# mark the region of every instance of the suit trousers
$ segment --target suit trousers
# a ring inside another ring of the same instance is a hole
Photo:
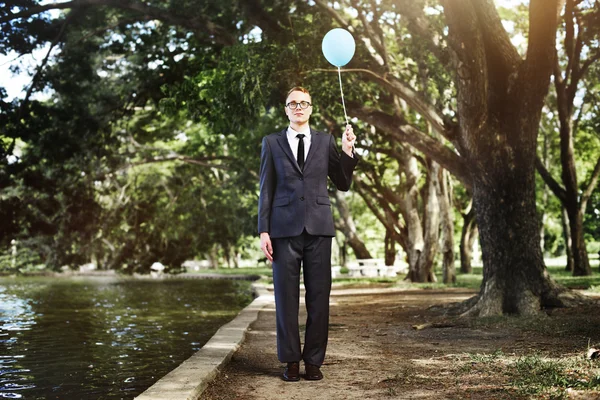
[[[324,360],[328,338],[329,310],[329,299],[331,288],[331,253],[332,237],[310,235],[304,230],[302,234],[296,237],[272,238],[273,254],[273,278],[275,292],[278,358],[281,363],[298,362],[302,359],[306,363],[321,366]],[[303,274],[306,292],[305,299],[307,314],[305,337],[303,351],[301,348],[298,315],[299,310],[300,278],[300,268],[302,263]]]

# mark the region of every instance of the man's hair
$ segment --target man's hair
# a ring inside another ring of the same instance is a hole
[[[290,94],[296,91],[299,91],[308,94],[310,97],[310,95],[309,91],[305,88],[300,86],[295,86],[289,90],[286,96],[286,100],[290,95]]]

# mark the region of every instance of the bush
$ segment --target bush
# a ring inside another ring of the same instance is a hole
[[[0,273],[4,274],[25,273],[46,269],[38,253],[27,247],[22,248],[18,248],[15,257],[12,253],[12,249],[8,251],[0,253]]]

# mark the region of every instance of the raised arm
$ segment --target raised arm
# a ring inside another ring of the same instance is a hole
[[[351,185],[352,179],[353,171],[358,161],[358,156],[350,150],[351,157],[344,151],[340,154],[337,148],[335,137],[330,134],[329,149],[329,165],[328,174],[338,190],[343,191],[348,191]],[[348,137],[347,136],[348,129],[345,134],[345,138],[343,140],[343,145],[347,144]],[[350,149],[354,139],[348,143],[350,143]]]

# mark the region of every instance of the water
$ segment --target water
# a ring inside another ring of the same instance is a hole
[[[125,280],[101,278],[88,279],[60,279],[40,278],[0,279],[0,399],[131,399],[142,392],[202,347],[220,326],[229,321],[253,299],[249,282],[224,280],[178,280],[156,281]]]

